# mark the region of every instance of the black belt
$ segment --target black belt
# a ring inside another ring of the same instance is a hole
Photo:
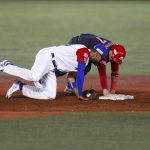
[[[57,69],[56,61],[54,60],[55,56],[54,53],[51,53],[52,58],[52,62],[55,69],[54,70],[54,71],[56,75],[56,77],[62,76],[66,74],[66,72],[61,71]]]
[[[52,62],[55,69],[57,69],[56,61],[54,59],[55,56],[54,53],[51,53],[52,58]]]

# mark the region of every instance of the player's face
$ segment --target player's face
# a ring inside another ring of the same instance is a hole
[[[101,58],[101,55],[97,52],[93,52],[91,53],[90,54],[90,58],[93,62],[97,63],[100,62]]]

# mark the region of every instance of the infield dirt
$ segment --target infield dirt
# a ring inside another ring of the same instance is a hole
[[[7,90],[12,84],[13,80],[17,78],[6,76],[1,76],[0,79],[0,119],[9,118],[39,116],[51,115],[58,114],[62,114],[68,112],[131,112],[138,111],[136,112],[145,111],[149,112],[150,110],[150,76],[123,76],[119,78],[117,94],[127,94],[132,95],[136,98],[133,100],[116,101],[106,100],[99,100],[98,97],[100,95],[102,95],[102,90],[101,92],[98,77],[94,76],[87,76],[85,80],[85,82],[84,89],[88,89],[93,88],[98,92],[97,100],[89,101],[80,101],[73,95],[69,96],[64,94],[63,90],[64,90],[66,83],[65,79],[64,77],[58,78],[58,91],[56,100],[35,100],[22,96],[20,92],[18,92],[10,99],[5,99],[5,95]],[[109,79],[108,82],[109,84]]]

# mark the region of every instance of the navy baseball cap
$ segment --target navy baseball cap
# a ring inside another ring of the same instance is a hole
[[[108,51],[103,45],[99,44],[98,44],[94,46],[94,50],[98,52],[98,54],[99,52],[101,56],[105,59],[107,59]]]

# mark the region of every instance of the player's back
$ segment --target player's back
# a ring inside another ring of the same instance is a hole
[[[73,45],[66,46],[64,45],[60,46],[57,46],[51,49],[52,53],[53,52],[55,56],[54,60],[55,59],[57,65],[57,69],[62,70],[77,71],[76,69],[77,67],[77,56],[76,54],[77,50],[78,50],[82,48],[87,48],[83,45],[77,44]]]
[[[107,48],[109,48],[112,44],[113,46],[113,42],[107,39],[100,36],[94,35],[95,34],[86,33],[82,33],[84,34],[80,34],[78,38],[78,43],[81,44],[85,45],[87,48],[92,49],[93,49],[95,45],[100,44],[101,44]]]

